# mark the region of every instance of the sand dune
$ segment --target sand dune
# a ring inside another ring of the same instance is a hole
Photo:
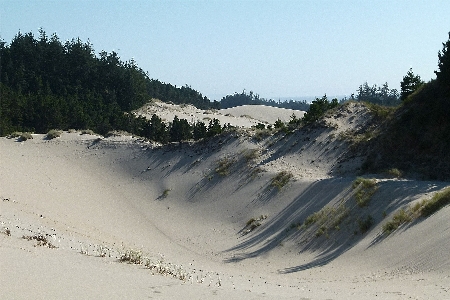
[[[277,135],[255,139],[255,132],[229,134],[201,142],[157,146],[134,137],[116,136],[108,138],[64,132],[60,138],[47,141],[42,134],[24,142],[0,137],[0,299],[71,299],[88,298],[121,299],[125,298],[190,299],[448,299],[450,291],[450,254],[448,249],[450,234],[450,208],[446,207],[427,219],[421,219],[388,236],[381,236],[382,225],[399,209],[443,189],[449,183],[386,179],[376,175],[378,189],[366,207],[355,205],[352,186],[363,158],[349,152],[349,146],[339,136],[349,132],[363,131],[368,117],[364,108],[349,106],[329,116],[318,126],[284,137]],[[320,226],[299,227],[314,212],[328,209],[327,220],[333,220],[344,205],[350,212],[341,223],[317,235]],[[118,260],[129,250],[142,255],[143,264],[127,264]],[[273,179],[283,171],[293,175],[281,189],[273,185]],[[358,222],[369,215],[373,218],[373,226],[364,233],[359,232]]]
[[[137,115],[142,115],[150,119],[153,114],[157,115],[166,122],[171,122],[176,115],[181,119],[186,119],[188,122],[193,123],[201,121],[207,124],[214,118],[219,120],[221,124],[229,124],[233,126],[246,128],[257,125],[258,123],[269,124],[274,124],[277,118],[284,122],[288,122],[293,114],[300,118],[306,113],[302,111],[281,108],[271,107],[260,105],[245,105],[226,109],[216,110],[202,110],[188,104],[178,105],[162,102],[155,98],[146,105],[134,112]]]

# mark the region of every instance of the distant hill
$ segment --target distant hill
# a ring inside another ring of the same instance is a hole
[[[256,94],[251,90],[248,94],[245,90],[241,93],[236,93],[232,95],[228,95],[222,98],[220,102],[220,108],[225,109],[245,105],[262,105],[289,109],[305,111],[309,110],[309,105],[305,100],[299,101],[295,101],[291,99],[284,101],[277,101],[270,99],[260,98],[258,94]]]

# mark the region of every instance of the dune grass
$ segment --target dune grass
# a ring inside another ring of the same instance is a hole
[[[374,179],[368,179],[360,177],[359,177],[353,182],[352,187],[355,192],[354,196],[357,203],[360,207],[364,207],[368,205],[371,199],[371,198],[378,188],[376,184],[376,180]]]
[[[223,177],[229,175],[230,171],[230,167],[235,163],[234,159],[227,157],[223,157],[225,158],[222,158],[217,161],[217,165],[215,169],[216,173]]]
[[[387,235],[398,229],[400,227],[405,224],[413,221],[420,217],[426,218],[438,211],[445,206],[450,204],[450,187],[448,187],[443,190],[434,194],[432,198],[423,200],[416,203],[406,208],[403,208],[399,210],[393,215],[392,219],[385,223],[382,228],[382,232]]]
[[[272,179],[270,184],[272,187],[276,187],[279,191],[280,190],[285,186],[286,186],[293,176],[293,174],[287,171],[281,171],[273,178]]]

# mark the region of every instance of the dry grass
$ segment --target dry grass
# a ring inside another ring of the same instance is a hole
[[[219,160],[215,169],[215,172],[221,176],[225,176],[229,175],[230,171],[230,167],[235,163],[234,159],[227,157],[226,157],[219,159]]]
[[[368,205],[371,199],[371,198],[378,188],[376,184],[377,183],[375,179],[368,179],[360,177],[359,177],[353,182],[352,187],[355,191],[355,192],[354,196],[357,203],[360,207],[363,207]]]
[[[289,183],[290,180],[293,176],[293,174],[287,171],[281,171],[273,178],[272,179],[270,185],[277,188],[280,190]]]
[[[390,234],[404,224],[409,223],[420,217],[425,218],[433,214],[450,203],[450,187],[446,187],[443,191],[435,193],[433,197],[429,199],[422,200],[407,208],[403,208],[398,211],[393,215],[392,219],[387,222],[383,225],[382,230],[384,234]]]

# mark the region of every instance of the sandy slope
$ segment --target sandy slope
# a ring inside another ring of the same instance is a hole
[[[345,142],[337,138],[340,131],[356,130],[364,125],[365,111],[352,106],[327,118],[327,125],[311,128],[309,134],[298,132],[284,138],[277,135],[262,140],[235,134],[215,138],[207,142],[159,147],[131,137],[103,138],[75,133],[64,133],[59,139],[45,140],[44,135],[35,135],[33,140],[20,142],[0,137],[0,299],[116,298],[202,299],[449,299],[450,254],[448,248],[450,235],[449,206],[427,219],[419,221],[386,238],[380,236],[382,224],[399,208],[444,188],[449,183],[378,179],[378,189],[367,208],[355,206],[351,186],[361,158],[349,155]],[[301,231],[296,227],[310,215],[326,206],[335,208],[340,204],[348,205],[351,214],[337,229],[330,228],[326,235],[316,237],[316,226]],[[162,275],[141,265],[130,265],[118,262],[119,255],[129,248],[139,250],[155,264],[179,274],[186,274],[185,280]],[[270,186],[272,178],[282,170],[291,171],[295,178],[280,190]],[[358,232],[358,220],[371,214],[375,224],[365,235]],[[42,235],[56,248],[36,245],[39,241],[22,239]],[[247,221],[261,217],[261,225],[249,232]],[[220,162],[231,162],[223,176],[215,172]]]
[[[146,105],[135,111],[135,115],[142,115],[150,119],[153,114],[157,115],[165,122],[171,122],[176,115],[181,119],[186,119],[190,124],[201,121],[207,124],[214,118],[219,120],[221,124],[229,124],[233,126],[247,128],[261,123],[266,124],[274,124],[277,118],[284,122],[288,122],[293,114],[299,118],[303,117],[305,112],[296,110],[287,109],[257,105],[246,105],[232,108],[217,110],[202,110],[188,104],[178,105],[162,102],[155,98]]]

